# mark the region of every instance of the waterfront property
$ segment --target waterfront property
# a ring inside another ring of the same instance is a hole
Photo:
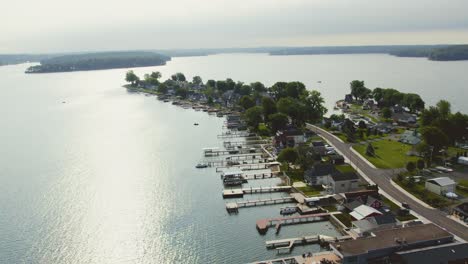
[[[363,238],[330,244],[332,249],[342,260],[341,264],[346,264],[350,263],[359,264],[371,263],[391,256],[396,252],[414,249],[414,250],[438,245],[452,243],[454,239],[453,235],[433,224],[420,224],[420,225],[398,228],[387,229],[379,231],[375,231],[372,236]]]

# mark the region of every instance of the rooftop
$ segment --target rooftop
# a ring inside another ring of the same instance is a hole
[[[330,244],[336,249],[345,256],[350,256],[364,254],[370,251],[401,246],[402,244],[398,242],[404,239],[408,245],[418,242],[434,240],[445,238],[454,238],[451,234],[433,224],[423,224],[409,227],[388,229],[374,232],[375,236],[373,237],[362,238]]]
[[[319,176],[323,176],[332,174],[335,170],[335,168],[333,164],[317,164],[312,168],[310,169],[305,172],[306,176],[310,177]]]
[[[357,180],[359,179],[358,175],[354,172],[343,172],[345,173],[336,172],[331,175],[332,179],[336,182],[337,181]]]
[[[376,209],[366,205],[361,205],[357,207],[349,214],[353,217],[358,220],[361,220],[365,218],[374,214],[381,215],[382,215],[382,212],[381,212]]]
[[[456,184],[451,178],[447,177],[437,177],[439,178],[434,178],[426,181],[429,182],[436,184],[440,186],[446,186]]]
[[[395,254],[402,259],[406,263],[419,263],[432,264],[447,263],[447,261],[462,260],[468,260],[468,243],[451,243],[447,244],[420,249],[416,249],[399,252]]]

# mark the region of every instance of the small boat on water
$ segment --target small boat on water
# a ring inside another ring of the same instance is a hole
[[[198,123],[194,123],[195,126],[198,126],[200,124]]]
[[[169,102],[169,100],[168,99],[164,99],[164,102]]]
[[[289,206],[290,207],[285,207],[280,209],[280,214],[283,215],[293,214],[297,212],[297,207]]]
[[[208,164],[204,163],[200,163],[195,166],[197,168],[207,168],[208,166]]]

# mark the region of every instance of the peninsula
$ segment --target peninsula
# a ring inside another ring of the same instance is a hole
[[[141,67],[165,65],[171,58],[167,56],[151,52],[134,52],[127,51],[125,52],[105,52],[67,55],[50,58],[42,60],[39,65],[29,67],[25,72],[28,73],[41,73],[62,72],[81,71],[96,70],[135,67]]]

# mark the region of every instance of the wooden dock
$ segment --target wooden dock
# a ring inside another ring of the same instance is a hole
[[[244,194],[266,193],[279,192],[288,192],[293,188],[290,186],[276,186],[272,187],[255,187],[236,189],[227,189],[223,191],[223,198],[232,198],[243,197]]]
[[[263,153],[252,153],[250,149],[246,149],[244,148],[242,149],[224,150],[205,150],[204,152],[204,156],[207,157],[228,156],[226,155],[248,154],[256,154],[258,155]]]
[[[216,168],[216,171],[219,172],[223,170],[224,169],[232,168],[236,168],[242,170],[253,170],[270,169],[274,167],[278,167],[279,168],[279,163],[277,162],[266,162],[268,163],[263,163],[245,164],[235,165],[227,167],[228,166],[221,166]],[[279,171],[279,169],[277,169],[275,170]]]
[[[324,221],[328,219],[330,215],[335,213],[317,213],[319,214],[314,214],[297,216],[287,217],[273,218],[269,218],[257,220],[256,225],[258,231],[262,234],[266,233],[269,227],[275,226],[278,228],[283,225],[289,225],[307,223],[322,221]]]
[[[284,253],[289,253],[295,245],[304,245],[317,243],[321,244],[342,241],[352,239],[352,236],[343,236],[335,237],[323,235],[312,235],[310,236],[306,236],[300,237],[275,240],[265,241],[267,249],[277,249],[279,254],[285,251],[288,251]]]
[[[241,201],[237,202],[229,203],[226,204],[226,210],[229,212],[233,212],[238,211],[239,208],[252,207],[270,205],[288,203],[294,202],[294,198],[290,197],[283,197],[279,198],[273,198],[265,199]]]

